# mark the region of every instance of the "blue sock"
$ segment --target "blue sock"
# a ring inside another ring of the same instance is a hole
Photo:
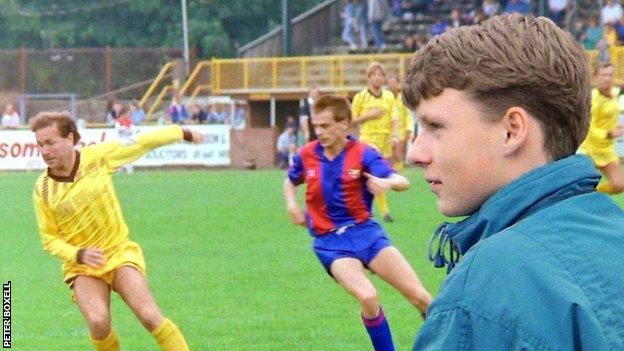
[[[366,328],[372,342],[375,351],[394,351],[394,346],[393,344],[391,332],[383,311],[380,306],[378,317],[372,319],[368,319],[362,316],[362,320]]]

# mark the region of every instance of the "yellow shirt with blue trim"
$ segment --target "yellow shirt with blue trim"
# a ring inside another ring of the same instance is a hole
[[[120,245],[127,241],[129,232],[112,182],[112,174],[120,167],[136,160],[155,148],[182,140],[184,135],[181,126],[168,126],[155,130],[138,134],[132,143],[123,143],[118,141],[106,142],[85,147],[80,152],[76,152],[76,162],[70,176],[65,178],[54,177],[45,172],[38,178],[33,190],[33,200],[41,239],[44,249],[51,254],[59,257],[63,262],[63,272],[76,263],[76,256],[79,249],[93,247],[103,250],[107,258],[113,254]]]
[[[369,113],[369,111],[376,107],[384,109],[385,112],[383,116],[379,118],[368,120],[360,124],[360,135],[373,134],[385,134],[389,135],[392,131],[392,121],[396,118],[394,109],[395,103],[394,95],[390,91],[383,89],[381,95],[377,96],[373,95],[369,89],[364,89],[355,95],[352,104],[352,114],[354,118]]]
[[[620,91],[619,88],[613,87],[611,93],[611,97],[605,96],[596,89],[592,90],[591,107],[591,118],[589,130],[587,135],[580,147],[581,150],[603,150],[615,147],[615,139],[608,138],[608,132],[616,128],[619,122],[620,105],[618,96]]]

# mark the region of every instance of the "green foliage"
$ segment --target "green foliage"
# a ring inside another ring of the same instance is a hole
[[[0,8],[0,47],[7,49],[23,47],[38,49],[60,47],[66,48],[77,47],[182,47],[181,0],[156,0],[144,1],[122,0],[66,0],[61,2],[54,0],[1,0]],[[273,29],[272,24],[281,23],[281,0],[187,0],[189,41],[199,57],[219,56],[225,57],[234,55],[237,46],[243,45]],[[290,0],[293,17],[322,2],[322,0]]]

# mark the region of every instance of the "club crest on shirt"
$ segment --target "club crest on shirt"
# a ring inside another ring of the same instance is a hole
[[[314,169],[308,169],[306,173],[306,177],[309,178],[314,178],[316,174]]]
[[[348,174],[352,179],[356,179],[360,178],[361,174],[361,170],[359,169],[350,169],[349,171],[348,169]]]

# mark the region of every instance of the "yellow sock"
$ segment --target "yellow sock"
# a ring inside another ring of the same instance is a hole
[[[120,349],[119,340],[115,332],[112,328],[109,334],[105,339],[101,340],[97,340],[90,337],[96,351],[119,351]]]
[[[613,187],[611,182],[607,181],[602,181],[604,182],[600,182],[596,188],[597,191],[602,193],[611,194],[616,194],[618,193]]]
[[[381,215],[385,215],[389,213],[389,208],[387,198],[387,194],[385,193],[381,193],[383,194],[376,195],[374,199],[374,201],[381,214]]]
[[[162,350],[167,351],[188,351],[189,349],[185,339],[183,335],[176,325],[171,321],[169,319],[165,318],[161,324],[156,329],[152,331],[152,334],[155,338],[157,342],[160,346]]]

